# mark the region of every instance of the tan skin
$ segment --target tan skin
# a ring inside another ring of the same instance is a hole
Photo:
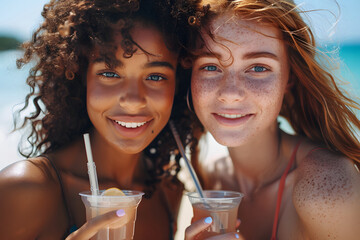
[[[301,137],[288,134],[278,129],[277,118],[280,111],[283,97],[289,86],[289,67],[286,48],[281,39],[279,30],[270,26],[233,18],[225,14],[211,21],[212,30],[220,44],[215,43],[205,35],[205,40],[211,51],[217,53],[221,60],[204,52],[194,63],[192,79],[192,94],[195,111],[201,122],[220,144],[227,146],[234,171],[233,175],[225,174],[215,167],[213,171],[203,168],[201,174],[205,181],[204,188],[231,190],[243,192],[245,196],[240,205],[238,215],[241,220],[239,237],[226,235],[224,239],[249,239],[253,240],[270,239],[273,225],[279,182],[297,144],[301,143],[290,171],[287,177],[281,204],[277,234],[277,239],[359,239],[360,231],[357,226],[360,220],[360,175],[353,162],[345,157],[333,153]],[[189,226],[186,231],[186,239],[196,239],[208,225],[200,221]],[[223,167],[226,166],[224,159],[219,159],[215,164]],[[229,49],[233,56],[233,63],[229,58]],[[228,49],[219,45],[225,44]]]
[[[101,59],[91,59],[87,74],[87,109],[94,128],[90,134],[93,156],[96,164],[100,189],[115,187],[122,189],[143,190],[144,170],[140,160],[141,153],[162,129],[169,119],[175,90],[175,74],[177,62],[177,54],[168,50],[159,31],[153,27],[137,24],[131,32],[133,38],[142,48],[156,55],[150,56],[139,50],[130,58],[122,58],[122,47],[118,48],[117,57],[122,63],[110,70]],[[2,170],[0,177],[0,227],[1,239],[62,239],[69,224],[57,176],[47,160],[40,156],[29,161],[20,161]],[[63,181],[66,199],[78,230],[65,239],[67,240],[88,239],[104,225],[118,221],[124,221],[125,217],[118,217],[114,211],[86,222],[84,207],[78,193],[90,190],[86,164],[87,160],[82,135],[77,140],[62,149],[49,154],[60,173]],[[150,235],[157,239],[169,239],[169,220],[163,197],[169,198],[170,210],[176,217],[182,192],[182,185],[162,181],[150,199],[143,199],[138,208],[134,239],[145,239]],[[120,125],[121,122],[138,122],[141,126],[137,128],[126,128]]]

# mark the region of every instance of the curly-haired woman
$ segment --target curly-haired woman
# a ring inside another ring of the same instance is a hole
[[[112,187],[145,191],[145,197],[139,206],[134,239],[148,239],[149,234],[154,239],[171,239],[175,233],[176,219],[183,187],[176,177],[180,168],[178,162],[180,158],[175,151],[176,145],[166,124],[171,117],[178,127],[183,142],[190,143],[190,130],[185,99],[186,82],[177,84],[176,76],[179,55],[186,27],[182,27],[181,15],[172,18],[170,14],[177,5],[175,1],[97,0],[53,0],[43,8],[44,21],[31,40],[23,45],[25,55],[17,61],[19,67],[30,62],[35,63],[26,82],[31,89],[20,112],[28,114],[22,121],[18,114],[16,129],[28,127],[25,144],[20,145],[20,152],[27,160],[17,162],[2,170],[0,174],[0,239],[63,239],[73,232],[67,239],[89,239],[102,225],[120,219],[115,211],[85,223],[85,210],[78,194],[89,189],[86,155],[82,135],[90,132],[93,155],[96,164],[100,190]]]
[[[291,0],[253,0],[215,1],[203,0],[199,9],[209,11],[201,11],[188,21],[195,26],[200,25],[200,36],[193,43],[191,88],[194,110],[203,127],[211,133],[217,142],[228,147],[230,163],[224,159],[218,160],[212,168],[207,165],[200,166],[200,176],[206,189],[223,189],[243,192],[245,196],[239,207],[238,216],[241,221],[239,228],[240,232],[221,236],[217,239],[237,239],[241,238],[254,240],[273,239],[360,239],[360,175],[358,167],[360,162],[360,143],[356,133],[360,131],[360,122],[353,110],[359,110],[359,105],[341,91],[333,75],[319,61],[323,57],[317,50],[311,29],[307,26],[300,15],[301,11]],[[209,226],[209,219],[192,224],[186,231],[186,239],[196,239],[197,234]],[[277,119],[279,115],[287,119],[296,133],[288,134],[279,128]]]

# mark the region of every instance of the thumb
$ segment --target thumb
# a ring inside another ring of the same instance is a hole
[[[207,217],[199,220],[191,224],[185,231],[185,240],[189,240],[196,239],[197,235],[198,235],[204,231],[208,228],[209,228],[213,221],[211,217]]]

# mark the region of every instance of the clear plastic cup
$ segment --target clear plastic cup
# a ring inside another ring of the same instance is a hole
[[[194,215],[192,219],[192,222],[211,216],[213,220],[212,226],[202,233],[199,239],[204,239],[209,237],[218,235],[230,232],[236,232],[236,226],[238,210],[239,205],[244,195],[242,193],[231,191],[214,191],[207,190],[203,191],[204,197],[203,199],[198,192],[192,192],[187,194],[188,197],[192,205]]]
[[[144,193],[139,191],[123,190],[126,196],[110,196],[92,195],[90,191],[80,193],[81,197],[86,209],[86,219],[89,220],[95,217],[106,213],[112,211],[122,209],[125,211],[125,216],[119,221],[109,225],[104,228],[97,233],[91,240],[114,240],[133,239],[135,226],[135,222],[137,213],[137,208],[141,200]],[[106,190],[101,190],[100,194],[105,191]]]

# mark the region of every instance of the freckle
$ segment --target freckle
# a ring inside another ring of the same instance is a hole
[[[154,130],[152,130],[152,135],[154,132]]]

